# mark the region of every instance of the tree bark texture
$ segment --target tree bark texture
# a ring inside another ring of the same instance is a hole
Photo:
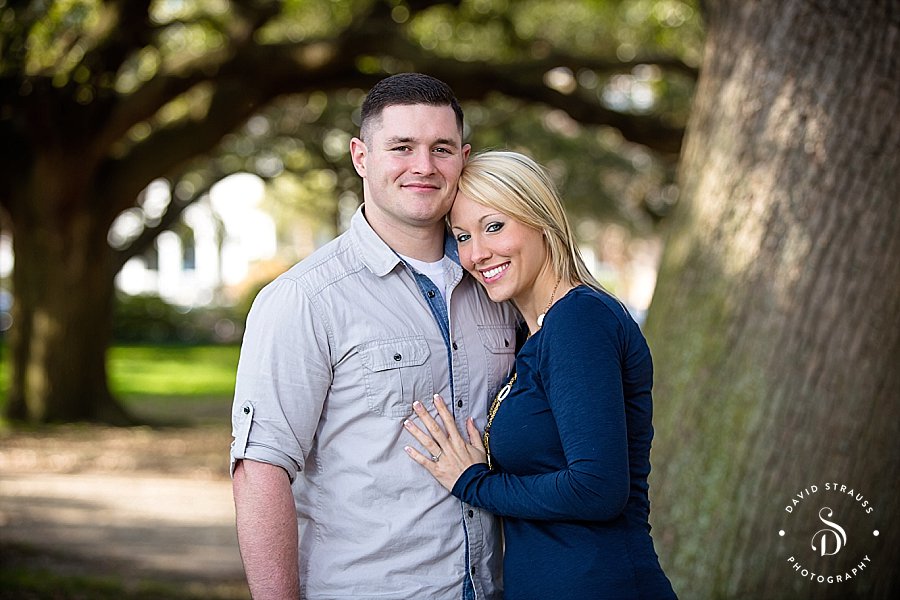
[[[682,598],[888,598],[900,590],[900,496],[896,495],[900,472],[900,128],[900,8],[895,0],[773,1],[722,0],[707,2],[708,40],[680,166],[681,200],[673,221],[646,329],[656,363],[654,471],[651,477],[654,534],[663,565]],[[813,551],[824,507],[847,535],[839,553]]]
[[[106,240],[109,220],[92,211],[84,200],[86,192],[61,168],[39,170],[16,204],[20,227],[14,229],[13,241],[16,264],[13,273],[13,286],[16,296],[12,314],[14,326],[10,332],[11,373],[6,412],[7,418],[38,423],[88,420],[122,424],[130,422],[126,412],[113,398],[107,386],[106,353],[111,334],[111,321],[115,271],[111,269],[112,252]],[[43,202],[27,202],[40,196]]]

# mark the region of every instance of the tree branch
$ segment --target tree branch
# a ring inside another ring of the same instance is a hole
[[[502,93],[511,97],[542,104],[565,111],[572,118],[580,123],[613,127],[619,131],[626,140],[646,146],[660,153],[678,155],[685,129],[669,125],[659,118],[646,115],[635,115],[613,111],[605,107],[599,101],[581,94],[565,94],[540,84],[540,80],[529,77],[517,77],[516,68],[498,68],[485,65],[473,70],[469,68],[457,71],[452,64],[440,65],[434,63],[428,71],[443,79],[452,87],[460,99],[479,100],[494,92]],[[527,64],[524,71],[530,71],[533,67]],[[479,72],[480,76],[474,77],[472,72]]]
[[[94,76],[117,72],[128,57],[136,50],[141,48],[150,42],[152,27],[149,17],[150,0],[108,0],[104,2],[103,27],[102,36],[94,46],[86,52],[81,64],[87,67]]]
[[[283,3],[279,0],[258,0],[254,2],[237,3],[237,11],[243,17],[227,31],[230,43],[228,48],[222,51],[208,54],[181,66],[178,71],[158,75],[130,94],[117,100],[113,105],[96,141],[97,147],[108,148],[122,137],[134,125],[152,117],[165,105],[201,82],[216,79],[226,61],[243,52],[253,52],[251,43],[256,32],[280,12]]]
[[[639,65],[652,64],[666,70],[675,71],[696,79],[698,71],[677,58],[662,56],[645,56],[628,61],[621,61],[580,56],[557,52],[532,60],[501,64],[482,62],[463,62],[426,52],[418,45],[411,42],[387,22],[368,22],[365,32],[360,32],[351,42],[358,55],[390,56],[413,65],[415,69],[439,77],[449,84],[460,99],[478,100],[496,92],[544,104],[550,107],[562,109],[579,122],[613,127],[619,130],[626,139],[665,154],[678,154],[684,132],[684,127],[674,127],[657,117],[624,113],[611,110],[596,99],[583,94],[564,94],[547,87],[543,82],[543,74],[555,68],[568,66],[574,73],[583,68],[605,73],[626,72]]]

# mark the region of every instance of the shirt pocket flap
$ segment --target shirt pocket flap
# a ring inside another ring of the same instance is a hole
[[[478,325],[478,332],[482,342],[486,349],[493,354],[511,354],[515,352],[516,338],[514,326],[504,325]]]
[[[370,370],[375,372],[404,367],[424,365],[430,354],[428,345],[424,338],[398,338],[394,339],[370,342],[362,346],[360,352],[363,365]]]

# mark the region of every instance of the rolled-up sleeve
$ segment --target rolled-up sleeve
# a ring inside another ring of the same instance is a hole
[[[232,419],[231,474],[239,460],[247,459],[283,467],[293,482],[308,456],[332,378],[327,320],[315,301],[297,280],[283,276],[264,288],[256,298],[248,316],[237,373]]]

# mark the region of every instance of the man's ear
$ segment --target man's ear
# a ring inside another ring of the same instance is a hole
[[[469,144],[464,144],[462,148],[462,156],[464,160],[464,162],[468,159],[471,149],[471,145]]]
[[[353,137],[350,142],[350,152],[351,158],[354,168],[360,177],[365,178],[366,172],[365,160],[367,155],[367,148],[364,142],[360,139],[356,137]]]

